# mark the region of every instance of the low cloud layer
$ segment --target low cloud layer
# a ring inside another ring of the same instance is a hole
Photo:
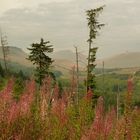
[[[37,41],[42,37],[46,40],[50,40],[54,46],[55,50],[69,49],[74,50],[73,44],[79,46],[79,51],[87,50],[89,45],[85,42],[88,38],[88,29],[87,24],[86,15],[85,11],[89,9],[98,7],[105,4],[106,6],[103,12],[99,18],[101,22],[107,24],[100,33],[100,35],[94,44],[99,48],[98,57],[108,57],[115,54],[127,51],[140,51],[139,47],[140,43],[139,39],[140,33],[140,20],[139,15],[140,11],[139,7],[140,3],[138,0],[103,0],[71,0],[73,1],[68,0],[64,1],[64,0],[58,2],[58,0],[48,1],[43,0],[39,2],[38,0],[36,3],[31,6],[30,5],[33,1],[31,0],[18,3],[20,0],[16,0],[17,6],[13,8],[10,8],[1,14],[0,19],[0,24],[2,28],[6,33],[8,37],[9,44],[20,47],[24,48],[29,47],[30,44]]]

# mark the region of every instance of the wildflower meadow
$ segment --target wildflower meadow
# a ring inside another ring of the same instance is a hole
[[[132,89],[132,81],[128,80],[128,90],[125,97],[124,101],[125,105],[124,112],[117,119],[117,111],[115,106],[112,106],[106,111],[104,107],[104,99],[101,95],[98,99],[96,104],[93,104],[93,97],[85,93],[80,99],[78,104],[73,100],[73,96],[70,90],[66,90],[61,93],[56,83],[53,87],[51,78],[45,78],[41,87],[39,89],[33,79],[25,82],[25,87],[23,92],[20,96],[19,100],[15,100],[13,97],[13,88],[15,80],[10,78],[9,80],[4,88],[0,93],[0,140],[140,140],[140,109],[136,107],[131,107]],[[94,95],[94,93],[91,94]]]

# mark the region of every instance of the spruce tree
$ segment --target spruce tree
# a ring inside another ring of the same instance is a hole
[[[100,30],[103,25],[104,27],[104,24],[100,24],[97,19],[100,13],[103,9],[104,6],[101,6],[101,7],[94,9],[93,9],[86,11],[87,15],[88,24],[89,30],[89,39],[87,41],[89,44],[88,62],[87,69],[87,92],[89,89],[93,91],[94,88],[95,90],[95,75],[94,70],[96,66],[95,62],[96,58],[96,53],[98,48],[94,46],[94,47],[92,46],[93,40],[95,40],[99,30]]]
[[[52,45],[53,46],[52,44],[51,46],[49,41],[45,42],[44,41],[41,37],[41,39],[40,43],[34,43],[30,46],[32,47],[27,49],[31,51],[29,56],[30,57],[26,58],[32,62],[34,63],[32,64],[36,66],[36,72],[35,74],[36,80],[39,84],[40,85],[42,84],[42,80],[46,77],[45,76],[53,75],[51,71],[50,73],[50,67],[53,62],[52,58],[51,58],[47,55],[45,54],[50,53],[54,52],[53,51]]]

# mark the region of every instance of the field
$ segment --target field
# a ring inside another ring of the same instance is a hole
[[[131,90],[132,85],[132,81],[128,81],[128,86],[121,91],[124,92],[123,96],[121,97],[123,101],[123,106],[120,105],[121,111],[117,111],[116,104],[110,102],[113,98],[109,95],[115,96],[110,91],[110,89],[105,89],[106,93],[98,98],[97,103],[93,102],[94,94],[89,91],[88,93],[82,93],[82,94],[78,102],[75,98],[76,94],[70,87],[62,91],[57,85],[53,86],[54,85],[52,79],[48,77],[44,80],[43,84],[39,89],[34,81],[35,80],[31,80],[21,81],[14,78],[11,78],[5,81],[5,83],[1,85],[0,100],[0,139],[3,140],[62,140],[125,140],[123,139],[130,140],[140,140],[140,112],[139,107],[133,104],[133,99],[134,91]],[[111,79],[108,75],[108,79],[112,80]],[[109,102],[107,104],[107,97]]]

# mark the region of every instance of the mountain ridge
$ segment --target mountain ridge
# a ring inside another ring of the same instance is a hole
[[[140,67],[140,52],[126,52],[128,53],[123,53],[116,55],[112,56],[112,57],[100,60],[100,62],[103,62],[104,60],[105,67],[108,68],[123,68],[136,67]],[[102,67],[102,64],[100,63],[98,63],[98,67]]]
[[[105,68],[118,68],[135,67],[140,67],[140,52],[129,52],[127,53],[122,53],[108,58],[102,59],[96,61],[97,65],[97,68],[101,68],[102,66],[102,64],[103,60],[105,64]],[[58,65],[69,68],[74,67],[72,66],[76,65],[76,55],[73,51],[69,50],[60,50],[62,51],[57,51],[51,54],[49,54],[50,58],[51,56],[53,60],[54,58],[54,64],[52,65]],[[25,58],[29,57],[28,56],[28,53],[27,53],[20,48],[19,47],[11,46],[10,45],[9,50],[8,58],[11,62],[15,62],[28,67],[32,67],[33,66],[31,62]],[[82,54],[80,54],[79,57],[79,67],[83,68],[87,68],[86,67],[87,58],[86,55]],[[3,59],[2,48],[0,48],[0,58]]]

